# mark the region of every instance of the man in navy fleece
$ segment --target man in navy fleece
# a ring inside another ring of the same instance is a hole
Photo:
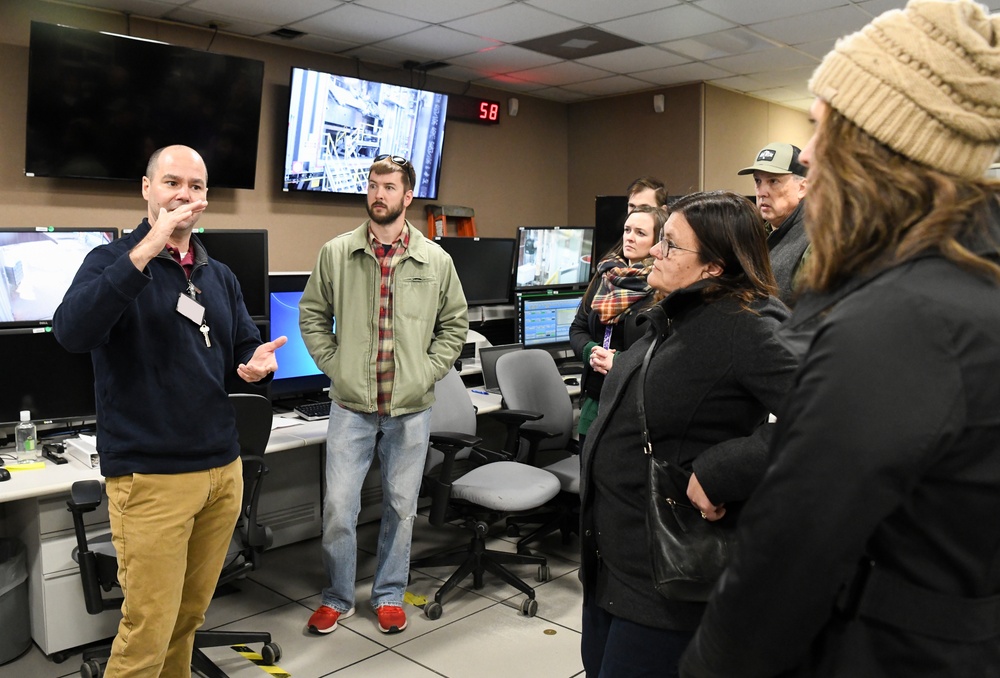
[[[228,400],[226,384],[236,376],[249,383],[268,379],[277,367],[274,351],[286,342],[285,336],[264,344],[246,309],[238,282],[228,267],[210,258],[192,230],[207,205],[207,169],[199,153],[185,146],[169,146],[153,153],[142,181],[142,193],[148,204],[147,218],[131,233],[88,254],[54,317],[55,338],[70,352],[91,352],[94,365],[98,428],[97,445],[108,496],[110,522],[124,596],[123,613],[106,672],[110,676],[189,676],[194,632],[203,623],[230,542],[242,499],[242,473],[234,412]]]

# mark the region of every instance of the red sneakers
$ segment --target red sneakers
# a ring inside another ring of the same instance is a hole
[[[385,605],[377,609],[379,628],[383,633],[398,633],[405,629],[407,624],[406,614],[401,606]]]
[[[355,611],[354,607],[342,613],[328,606],[322,605],[311,616],[308,622],[308,631],[314,634],[327,634],[333,632],[337,627],[339,619],[345,619],[353,615]],[[404,617],[404,627],[405,625],[405,615]]]

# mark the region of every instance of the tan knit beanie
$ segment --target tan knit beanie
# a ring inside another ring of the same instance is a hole
[[[970,0],[911,0],[904,9],[885,12],[858,32],[840,39],[818,68],[809,83],[810,90],[866,132],[903,156],[946,173],[969,178],[981,178],[997,156],[1000,139],[1000,17],[990,17],[984,7]]]

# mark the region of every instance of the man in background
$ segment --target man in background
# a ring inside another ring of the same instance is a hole
[[[778,285],[778,295],[788,306],[793,304],[796,278],[807,253],[809,242],[804,226],[804,200],[807,190],[806,167],[799,162],[800,148],[786,143],[771,143],[759,151],[754,164],[739,171],[739,175],[752,174],[755,186],[756,204],[769,229],[768,244],[772,268]]]
[[[243,478],[235,416],[225,385],[236,375],[249,384],[266,379],[278,368],[274,352],[287,341],[285,336],[264,344],[245,307],[238,282],[228,267],[211,258],[191,232],[207,205],[208,176],[204,161],[193,148],[170,145],[151,154],[141,190],[147,202],[147,217],[130,233],[89,253],[54,316],[53,327],[58,343],[71,352],[91,352],[94,368],[97,411],[97,447],[106,484],[112,537],[124,599],[122,615],[105,674],[112,677],[190,676],[194,634],[203,622],[232,538],[242,499]]]
[[[370,168],[367,195],[368,220],[356,229],[325,243],[299,303],[301,336],[317,366],[331,379],[331,406],[326,453],[326,488],[323,509],[323,554],[330,581],[308,623],[309,632],[323,634],[336,630],[339,620],[354,614],[358,519],[361,488],[377,450],[381,464],[383,505],[377,561],[370,602],[382,633],[398,633],[408,625],[402,601],[408,579],[412,531],[429,439],[434,386],[453,366],[468,336],[467,302],[450,256],[405,220],[405,211],[412,201],[415,172],[411,163],[401,156],[378,156]]]

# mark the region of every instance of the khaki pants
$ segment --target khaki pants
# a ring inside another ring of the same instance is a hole
[[[242,464],[239,458],[226,466],[199,472],[176,474],[136,474],[106,479],[113,544],[117,552],[119,580],[124,594],[121,619],[105,674],[108,678],[143,677],[189,678],[194,632],[203,622],[231,541],[242,500]]]

